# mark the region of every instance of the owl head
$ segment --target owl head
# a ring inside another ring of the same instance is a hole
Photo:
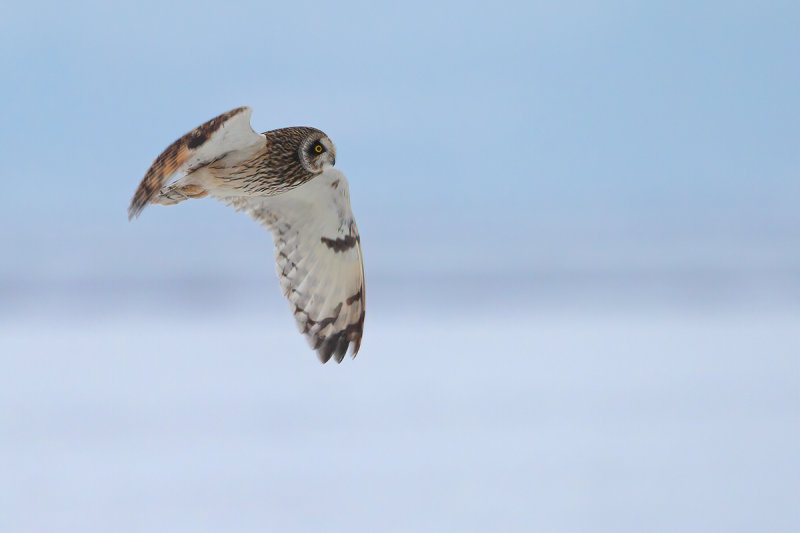
[[[302,138],[298,148],[298,153],[300,161],[305,170],[316,174],[322,172],[325,168],[335,165],[336,151],[335,146],[329,137],[321,131],[309,128],[310,131]]]

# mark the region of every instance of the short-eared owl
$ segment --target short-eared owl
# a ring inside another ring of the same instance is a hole
[[[335,145],[324,132],[308,127],[289,127],[258,134],[250,126],[251,108],[241,107],[225,113],[201,125],[174,142],[153,162],[136,191],[129,207],[129,219],[137,217],[147,204],[173,205],[187,199],[210,196],[248,214],[273,232],[276,267],[282,292],[288,299],[299,328],[324,364],[333,356],[340,363],[350,346],[353,358],[359,350],[365,317],[365,294],[363,266],[359,235],[350,205],[348,182],[343,173],[334,167],[336,154]]]

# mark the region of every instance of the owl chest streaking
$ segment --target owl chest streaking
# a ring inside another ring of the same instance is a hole
[[[334,168],[336,153],[335,145],[322,131],[307,127],[290,127],[257,134],[250,126],[251,108],[241,107],[223,114],[194,129],[170,145],[153,163],[138,187],[129,207],[129,219],[138,216],[147,204],[173,205],[190,198],[212,197],[248,214],[272,231],[275,248],[276,268],[282,292],[288,299],[299,328],[323,363],[333,357],[340,363],[350,347],[353,358],[358,351],[362,339],[365,311],[364,273],[359,234],[350,206],[348,183],[343,173]]]

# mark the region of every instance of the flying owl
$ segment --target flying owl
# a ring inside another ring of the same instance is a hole
[[[251,108],[241,107],[225,113],[197,127],[170,145],[151,165],[133,196],[128,212],[130,220],[138,216],[147,204],[173,205],[187,199],[209,196],[246,213],[269,229],[273,235],[276,266],[282,292],[288,299],[298,327],[324,364],[332,357],[341,362],[349,347],[354,358],[360,347],[365,316],[364,270],[359,235],[350,205],[348,182],[342,172],[335,168],[336,148],[325,132],[309,127],[289,127],[258,134],[250,126]]]

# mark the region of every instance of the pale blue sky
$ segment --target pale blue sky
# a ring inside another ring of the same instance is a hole
[[[797,532],[798,524],[800,217],[800,2],[780,2],[362,2],[7,2],[0,7],[0,169],[3,197],[0,221],[0,531],[500,531]],[[357,360],[322,367],[299,334],[275,278],[271,236],[245,216],[209,199],[147,209],[131,224],[126,211],[131,195],[153,159],[175,138],[219,113],[240,105],[252,105],[256,130],[306,124],[324,129],[338,145],[337,164],[348,176],[365,258],[367,309],[364,342]]]
[[[601,261],[609,244],[623,246],[612,263],[668,262],[677,253],[711,253],[722,261],[797,263],[800,186],[800,38],[800,7],[794,2],[573,2],[311,3],[18,2],[5,7],[0,26],[0,63],[4,126],[0,132],[6,200],[0,237],[19,252],[1,267],[4,273],[67,271],[92,275],[122,270],[155,241],[197,237],[217,248],[247,249],[260,229],[210,201],[169,209],[151,208],[134,224],[127,224],[125,210],[133,190],[153,158],[177,136],[219,113],[241,104],[254,107],[253,125],[259,131],[297,124],[317,125],[338,143],[338,165],[350,178],[354,208],[375,269],[429,269],[529,267],[542,262]],[[170,262],[167,245],[153,268]],[[178,256],[203,253],[201,245]],[[730,240],[737,252],[725,253]]]

